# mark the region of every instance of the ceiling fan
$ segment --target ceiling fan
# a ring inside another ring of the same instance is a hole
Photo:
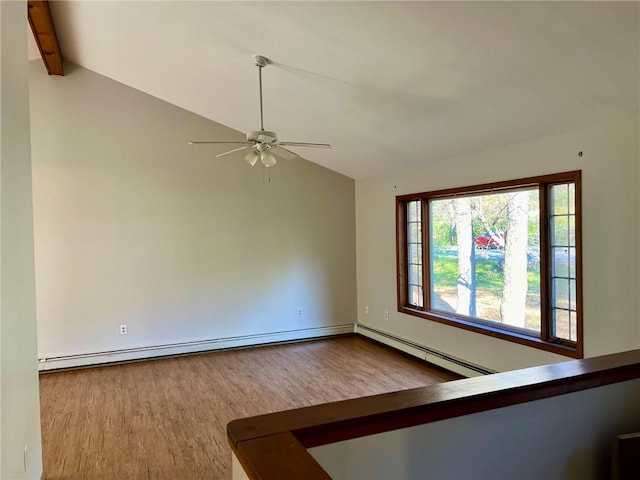
[[[271,167],[275,165],[278,157],[283,157],[282,151],[294,156],[292,158],[298,157],[298,154],[284,147],[310,147],[331,148],[331,145],[326,143],[313,143],[301,142],[279,141],[275,132],[264,130],[263,113],[262,76],[262,70],[269,62],[268,58],[258,55],[254,55],[255,64],[258,68],[259,78],[259,86],[260,130],[249,132],[246,141],[189,141],[188,143],[193,145],[212,144],[242,145],[241,146],[217,155],[216,158],[224,156],[241,150],[250,149],[249,153],[245,156],[245,160],[252,166],[256,165],[258,158],[265,167]]]

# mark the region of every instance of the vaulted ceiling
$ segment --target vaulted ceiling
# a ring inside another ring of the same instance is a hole
[[[237,139],[243,139],[243,132],[259,129],[257,73],[252,56],[259,53],[274,62],[263,70],[265,128],[276,131],[282,140],[332,143],[333,150],[297,149],[300,154],[311,161],[356,178],[607,122],[639,111],[640,39],[640,4],[636,2],[186,2],[107,2],[61,1],[50,4],[64,59],[238,130]],[[213,156],[225,147],[209,146]]]

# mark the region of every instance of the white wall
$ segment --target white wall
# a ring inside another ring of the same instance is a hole
[[[493,370],[501,371],[566,360],[560,356],[396,312],[395,195],[491,182],[579,169],[583,174],[583,250],[584,344],[586,357],[640,348],[639,285],[640,202],[639,125],[637,115],[614,123],[435,163],[390,174],[361,179],[356,182],[357,249],[358,267],[358,321]],[[389,310],[389,320],[385,321],[382,314]],[[584,151],[584,157],[578,157],[578,151]],[[365,306],[369,306],[369,314],[365,314]]]
[[[271,169],[271,182],[265,184],[263,167],[249,167],[241,153],[216,159],[223,147],[187,145],[189,139],[243,139],[242,134],[77,66],[67,64],[65,78],[47,77],[40,62],[30,63],[35,238],[39,357],[52,357],[349,324],[355,323],[356,307],[355,248],[355,181],[302,159],[281,162]],[[128,325],[128,335],[119,335],[120,324]]]
[[[0,478],[5,480],[22,479],[39,479],[42,471],[39,408],[39,391],[36,352],[36,327],[31,170],[29,127],[27,52],[27,2],[2,2],[0,4],[0,181],[0,345],[0,444]],[[25,468],[25,446],[27,451]]]
[[[637,432],[640,428],[640,411],[637,407],[640,393],[640,379],[565,395],[383,433],[314,448],[309,451],[333,479],[387,479],[392,478],[413,479],[553,479],[584,480],[610,478],[610,455],[612,442],[616,435]]]

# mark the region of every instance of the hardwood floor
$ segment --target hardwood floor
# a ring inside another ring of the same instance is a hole
[[[459,378],[455,375],[404,355],[357,336],[348,336],[300,343],[229,351],[54,373],[45,373],[40,376],[41,413],[44,465],[47,480],[100,479],[231,479],[231,455],[226,436],[226,424],[232,419],[356,397],[412,388]]]

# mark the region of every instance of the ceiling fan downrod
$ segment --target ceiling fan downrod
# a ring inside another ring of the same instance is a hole
[[[258,55],[254,56],[255,63],[258,68],[259,78],[259,95],[260,117],[260,130],[264,132],[263,117],[263,104],[262,81],[262,70],[268,63],[268,58]]]

